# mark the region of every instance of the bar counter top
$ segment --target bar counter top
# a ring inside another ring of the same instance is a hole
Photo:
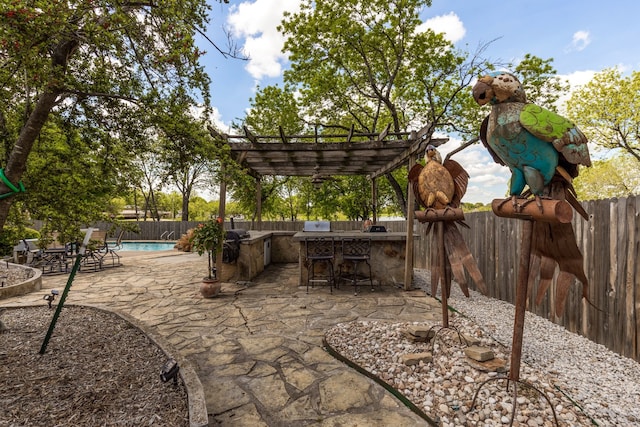
[[[367,232],[357,231],[324,231],[323,232],[311,231],[307,232],[301,231],[293,235],[293,241],[303,241],[308,238],[333,238],[336,240],[340,240],[347,238],[372,239],[370,241],[406,241],[406,232]],[[416,234],[414,238],[418,237]]]

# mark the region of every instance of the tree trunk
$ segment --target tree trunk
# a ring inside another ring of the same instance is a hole
[[[8,180],[15,185],[19,182],[26,169],[27,160],[35,141],[48,117],[50,110],[52,109],[59,94],[56,90],[45,93],[40,97],[21,132],[4,169],[4,173]],[[15,197],[7,197],[0,200],[0,229],[3,228],[8,216],[9,210]],[[0,194],[5,194],[12,191],[0,180]]]
[[[38,99],[33,109],[29,115],[12,150],[4,170],[5,177],[15,186],[20,180],[26,169],[27,160],[35,141],[55,104],[58,97],[63,91],[55,82],[61,80],[66,71],[66,66],[71,56],[79,44],[78,40],[73,39],[60,42],[52,53],[52,74],[47,88]],[[13,197],[0,198],[0,230],[3,228],[8,217],[9,210],[13,202]],[[5,194],[11,191],[4,183],[0,181],[0,194]]]
[[[401,209],[404,217],[407,218],[407,202],[403,190],[395,178],[390,173],[386,173],[385,176],[391,185],[394,191],[396,198]]]
[[[181,220],[184,221],[189,221],[189,210],[188,212],[189,204],[189,195],[187,194],[183,194],[182,201],[182,211]]]

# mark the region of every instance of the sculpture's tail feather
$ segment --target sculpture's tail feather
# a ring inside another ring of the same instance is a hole
[[[570,288],[573,283],[574,276],[569,273],[561,271],[558,276],[556,283],[556,295],[555,308],[556,316],[561,316],[564,312],[565,305],[568,293]],[[583,284],[583,297],[586,290]],[[585,297],[588,302],[588,299],[585,295]]]
[[[570,184],[566,192],[566,199],[569,203],[585,220],[589,221],[589,216],[581,204],[577,199],[577,196],[574,187]]]
[[[583,257],[576,243],[575,235],[571,224],[552,224],[535,221],[533,227],[532,255],[541,258],[540,273],[540,285],[536,298],[536,304],[539,304],[551,283],[557,262],[560,272],[556,281],[556,316],[562,316],[567,295],[574,278],[582,282],[583,296],[589,304],[595,307],[588,297],[588,280],[583,269]]]
[[[552,282],[555,271],[556,263],[553,259],[546,257],[542,257],[537,256],[536,259],[540,261],[539,269],[540,275],[540,279],[537,293],[535,302],[538,306],[541,302]],[[532,268],[532,272],[536,271]]]
[[[589,220],[588,214],[577,199],[577,194],[572,184],[573,177],[561,166],[556,167],[556,174],[552,181],[552,190],[553,194],[552,197],[556,198],[565,199],[585,220]]]
[[[457,282],[459,283],[462,290],[467,297],[469,296],[464,269],[465,268],[474,282],[475,282],[478,288],[484,295],[488,295],[488,291],[482,275],[472,255],[467,246],[461,233],[453,222],[444,222],[444,238],[448,256],[451,265],[453,274]]]

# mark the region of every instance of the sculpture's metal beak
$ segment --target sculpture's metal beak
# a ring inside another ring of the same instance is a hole
[[[489,76],[482,76],[478,81],[473,87],[472,92],[474,99],[480,106],[484,105],[488,103],[493,99],[495,95],[491,85],[493,78]]]

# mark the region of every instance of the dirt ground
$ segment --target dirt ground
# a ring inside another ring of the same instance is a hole
[[[39,354],[55,311],[43,303],[42,307],[0,309],[0,320],[7,329],[0,334],[0,425],[15,426],[189,426],[187,392],[180,380],[177,386],[172,381],[162,382],[160,378],[161,370],[168,358],[161,349],[139,330],[118,316],[92,308],[64,306],[44,355]]]

